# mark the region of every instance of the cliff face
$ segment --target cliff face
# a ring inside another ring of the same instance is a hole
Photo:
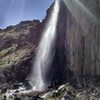
[[[61,84],[65,82],[70,80],[72,76],[76,77],[79,76],[82,78],[83,76],[87,76],[91,77],[98,76],[100,75],[100,71],[99,66],[100,66],[99,62],[100,56],[99,57],[100,52],[99,48],[100,39],[99,41],[100,35],[99,36],[100,30],[100,24],[99,20],[100,20],[99,16],[100,6],[99,8],[100,2],[97,1],[99,0],[80,0],[80,1],[82,8],[80,6],[80,10],[76,4],[73,7],[76,5],[76,7],[71,9],[74,9],[73,12],[63,3],[63,0],[60,5],[61,6],[60,9],[58,21],[57,30],[57,35],[55,49],[55,54],[49,74],[49,75],[46,76],[50,78],[51,76],[51,80],[55,81],[56,83]],[[84,7],[86,8],[83,8]]]
[[[70,69],[74,71],[75,73],[75,71],[79,74],[91,75],[92,76],[96,75],[100,75],[99,70],[100,72],[99,67],[98,63],[99,64],[98,60],[99,58],[98,56],[99,52],[98,47],[99,49],[99,44],[98,46],[99,40],[98,41],[99,36],[98,35],[100,31],[98,30],[99,26],[98,27],[98,22],[100,19],[96,19],[96,22],[95,19],[90,18],[90,14],[89,16],[86,12],[81,13],[83,12],[78,12],[78,16],[75,16],[80,19],[76,20],[72,13],[68,10],[67,15],[67,33],[66,31],[67,37],[68,49],[69,53],[69,57],[68,57],[70,60]],[[95,18],[98,18],[97,12],[98,6],[99,8],[100,2],[98,5],[97,0],[93,1],[94,0],[80,0],[85,7],[87,7],[90,12],[87,13],[93,12],[92,13]],[[83,15],[83,16],[81,15],[82,13]],[[81,17],[81,18],[78,17],[82,16]]]

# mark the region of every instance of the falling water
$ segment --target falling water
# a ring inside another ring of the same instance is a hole
[[[44,30],[43,35],[40,42],[38,50],[36,56],[35,61],[33,66],[34,66],[31,77],[31,82],[36,89],[42,90],[46,87],[46,83],[44,79],[43,79],[45,76],[46,71],[48,70],[48,65],[49,67],[50,63],[52,60],[53,55],[52,52],[53,47],[56,35],[56,28],[58,16],[59,10],[60,9],[59,2],[60,2],[59,0],[55,0],[55,2],[52,13],[51,14],[50,18]]]

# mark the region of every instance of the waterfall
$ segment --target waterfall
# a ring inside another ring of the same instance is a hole
[[[31,78],[31,82],[34,88],[41,90],[45,89],[46,87],[46,83],[44,79],[45,76],[47,71],[49,68],[51,62],[53,58],[52,50],[53,50],[54,43],[56,35],[56,29],[58,17],[60,7],[59,2],[60,2],[59,0],[55,0],[54,6],[52,11],[51,14],[50,18],[47,24],[46,25],[46,26],[43,33],[42,32],[43,36],[42,35],[41,39],[37,52],[36,57],[34,62],[33,67]]]

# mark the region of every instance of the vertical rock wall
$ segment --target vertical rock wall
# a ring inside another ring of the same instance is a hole
[[[73,14],[69,9],[64,3],[65,2],[61,1],[61,6],[59,14],[57,29],[57,35],[55,47],[55,53],[51,68],[50,69],[48,73],[47,78],[49,77],[50,80],[57,80],[58,83],[63,83],[67,81],[68,81],[72,74],[71,72],[72,70],[73,74],[78,74],[76,75],[82,76],[86,75],[93,76],[100,75],[100,53],[100,46],[99,48],[100,42],[100,38],[99,40],[100,34],[99,36],[100,31],[99,27],[100,13],[99,15],[100,9],[100,2],[97,0],[79,0],[82,5],[82,7],[81,8],[77,8],[77,6],[72,6],[74,10]],[[46,20],[47,20],[51,10],[52,10],[52,6],[51,6],[47,13],[46,19],[42,22],[46,22]],[[74,14],[75,12],[75,16]]]
[[[95,75],[99,75],[98,71],[100,70],[99,67],[99,63],[97,59],[100,58],[98,54],[99,52],[99,50],[97,50],[99,45],[98,46],[99,41],[98,39],[98,35],[100,32],[98,29],[99,28],[98,23],[99,18],[97,14],[98,14],[100,8],[98,8],[100,3],[99,1],[99,5],[97,0],[96,0],[80,0],[80,1],[88,11],[90,11],[91,15],[92,13],[95,18],[94,18],[89,15],[85,11],[81,12],[78,12],[77,18],[79,16],[81,16],[82,17],[78,19],[80,20],[76,20],[76,19],[73,15],[68,8],[67,15],[67,33],[66,31],[67,37],[67,42],[69,54],[68,54],[70,61],[70,69],[79,74],[89,75],[93,76]],[[98,13],[97,12],[98,9]]]

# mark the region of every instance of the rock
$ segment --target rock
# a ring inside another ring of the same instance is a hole
[[[3,100],[7,100],[7,98],[4,94]]]
[[[14,100],[21,100],[21,98],[16,95],[14,96]]]
[[[89,94],[85,91],[77,93],[76,98],[79,100],[90,100]]]
[[[35,95],[37,96],[33,96],[32,99],[33,100],[41,100],[39,96],[40,95]]]
[[[9,31],[13,29],[15,27],[13,26],[8,26],[7,29],[6,27],[4,31]]]
[[[7,91],[7,87],[3,87],[1,91],[1,93],[6,93]]]
[[[100,99],[93,96],[90,96],[90,100],[98,100]]]
[[[0,29],[0,33],[2,30],[3,29]]]
[[[39,96],[45,100],[50,100],[48,99],[55,100],[55,98],[58,100],[68,100],[66,99],[70,100],[74,100],[76,91],[75,90],[70,84],[63,84],[65,85],[61,85],[57,90],[55,90],[48,92],[41,96]]]
[[[41,98],[44,100],[50,100],[48,99],[54,100],[56,98],[60,98],[58,97],[59,95],[57,90],[53,90],[53,91],[45,93],[46,94],[40,95],[40,99]]]
[[[53,93],[52,92],[48,92],[48,93],[43,94],[45,95],[39,96],[44,99],[46,98],[50,98],[53,97]]]
[[[58,89],[59,93],[63,93],[67,92],[74,96],[75,96],[76,92],[75,88],[73,88],[68,82],[67,84],[61,85]]]
[[[75,100],[75,97],[71,95],[70,95],[66,92],[63,96],[61,100]]]
[[[27,80],[26,79],[23,83],[23,86],[27,89],[25,90],[29,90],[33,88],[32,87],[29,81]]]
[[[18,83],[14,83],[13,85],[13,89],[18,89],[20,85]]]

